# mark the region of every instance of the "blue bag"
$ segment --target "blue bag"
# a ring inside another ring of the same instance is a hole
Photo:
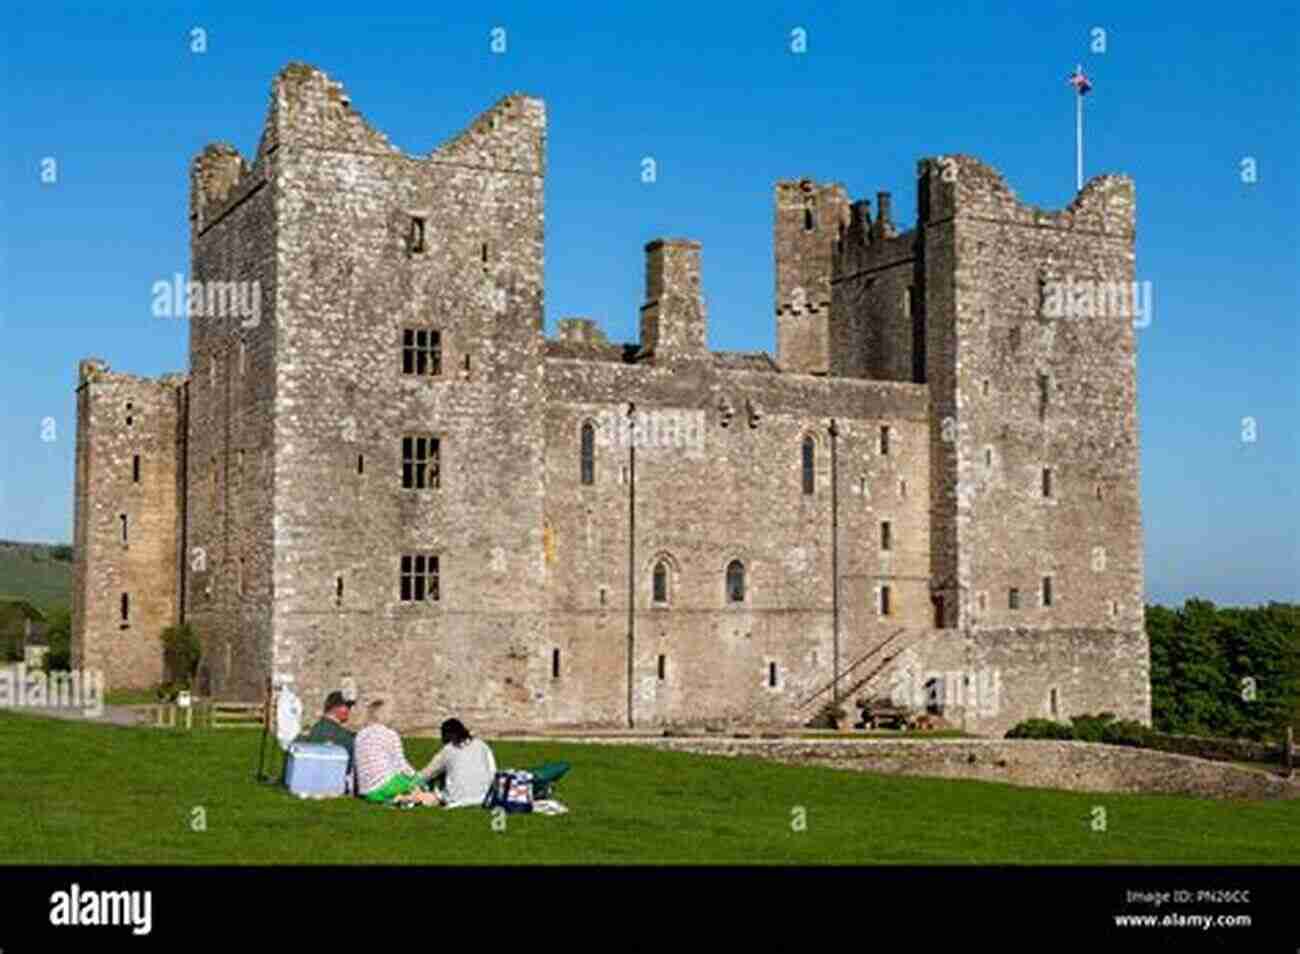
[[[531,772],[515,770],[504,770],[496,773],[481,805],[487,809],[502,809],[508,813],[528,813],[533,811],[533,777]]]

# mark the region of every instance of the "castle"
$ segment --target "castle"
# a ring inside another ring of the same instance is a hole
[[[391,698],[399,725],[429,725],[452,713],[472,724],[646,726],[719,722],[802,724],[825,702],[917,686],[952,725],[994,734],[1022,719],[1103,711],[1149,722],[1133,321],[1121,314],[1063,320],[1044,317],[1043,302],[1053,283],[1134,281],[1134,188],[1126,177],[1093,178],[1063,211],[1047,212],[1021,203],[996,171],[965,155],[920,161],[916,227],[900,233],[886,192],[870,207],[835,184],[786,180],[775,185],[776,355],[709,350],[698,242],[665,238],[647,243],[639,343],[612,344],[589,319],[563,319],[555,339],[543,334],[545,104],[510,94],[425,158],[403,155],[357,113],[340,85],[313,67],[291,63],[275,78],[263,135],[251,165],[231,146],[209,145],[191,163],[191,296],[189,374],[140,379],[88,358],[79,367],[75,529],[74,666],[103,670],[111,687],[151,685],[164,678],[159,631],[178,620],[193,624],[205,644],[200,689],[223,698],[258,699],[268,678],[292,683],[310,706],[340,684]],[[261,310],[219,314],[250,287]]]

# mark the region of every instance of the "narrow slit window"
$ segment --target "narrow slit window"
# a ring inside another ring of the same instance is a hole
[[[410,245],[412,253],[423,253],[426,249],[426,221],[423,217],[413,216],[410,222]]]
[[[666,679],[666,657],[663,653],[658,656],[657,676],[659,680],[662,681]]]
[[[120,536],[122,544],[127,544],[129,527],[127,514],[124,513],[119,515],[120,527]]]
[[[488,261],[489,248],[488,243],[484,242],[481,246],[480,255],[482,263],[486,264]]]
[[[120,597],[120,621],[123,626],[129,625],[130,609],[130,594],[123,592]]]
[[[132,483],[139,483],[141,470],[140,455],[137,454],[133,456],[132,471]]]
[[[1038,373],[1037,378],[1039,397],[1038,415],[1040,420],[1045,419],[1049,401],[1050,381],[1049,376],[1043,373]]]
[[[1053,719],[1057,718],[1059,714],[1059,695],[1057,687],[1050,690],[1050,714]]]
[[[1008,608],[1011,610],[1018,610],[1020,601],[1018,588],[1010,588],[1008,594]]]
[[[342,575],[336,576],[335,597],[336,605],[342,606],[344,592],[344,580]]]
[[[364,455],[358,454],[357,459],[357,471],[358,475],[364,475]]]
[[[1052,497],[1052,468],[1044,467],[1041,474],[1042,494],[1043,498],[1048,498]]]
[[[561,654],[559,649],[555,648],[552,652],[551,669],[551,674],[553,679],[560,679],[561,667]]]
[[[888,455],[890,452],[890,428],[887,424],[880,427],[879,442],[879,451],[881,455]]]
[[[815,442],[811,436],[806,436],[802,443],[802,486],[803,494],[810,495],[815,492]]]
[[[882,521],[880,525],[880,545],[882,550],[887,551],[892,549],[892,529],[890,521]]]
[[[1042,579],[1042,606],[1047,607],[1052,606],[1053,599],[1052,580],[1052,576],[1044,576]]]
[[[890,585],[882,585],[880,589],[880,609],[882,617],[892,615],[892,594]]]
[[[816,228],[815,214],[812,208],[804,208],[804,231],[812,231]]]
[[[133,426],[133,402],[128,401],[125,406],[126,416],[125,420],[126,426],[130,427]]]
[[[984,454],[984,462],[986,468],[992,468],[993,454],[992,449],[986,447]]]
[[[607,605],[607,590],[604,586],[599,589],[599,605],[603,607]]]
[[[778,678],[777,663],[774,661],[769,661],[768,668],[768,686],[771,688],[776,688],[778,684]]]
[[[585,422],[581,427],[580,448],[580,479],[582,484],[587,485],[594,484],[594,462],[595,440],[594,426],[589,422]]]

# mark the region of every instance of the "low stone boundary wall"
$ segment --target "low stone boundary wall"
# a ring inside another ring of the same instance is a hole
[[[1214,798],[1275,799],[1300,797],[1300,785],[1267,772],[1179,755],[1135,748],[1068,741],[957,739],[935,740],[842,740],[591,737],[547,737],[545,741],[647,746],[662,750],[708,755],[761,758],[790,764],[815,765],[869,772],[994,781],[1024,786],[1089,792],[1167,794]]]

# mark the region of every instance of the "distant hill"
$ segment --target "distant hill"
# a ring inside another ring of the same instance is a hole
[[[47,614],[58,608],[71,608],[73,565],[73,551],[71,545],[20,542],[0,540],[0,596],[27,600]]]

